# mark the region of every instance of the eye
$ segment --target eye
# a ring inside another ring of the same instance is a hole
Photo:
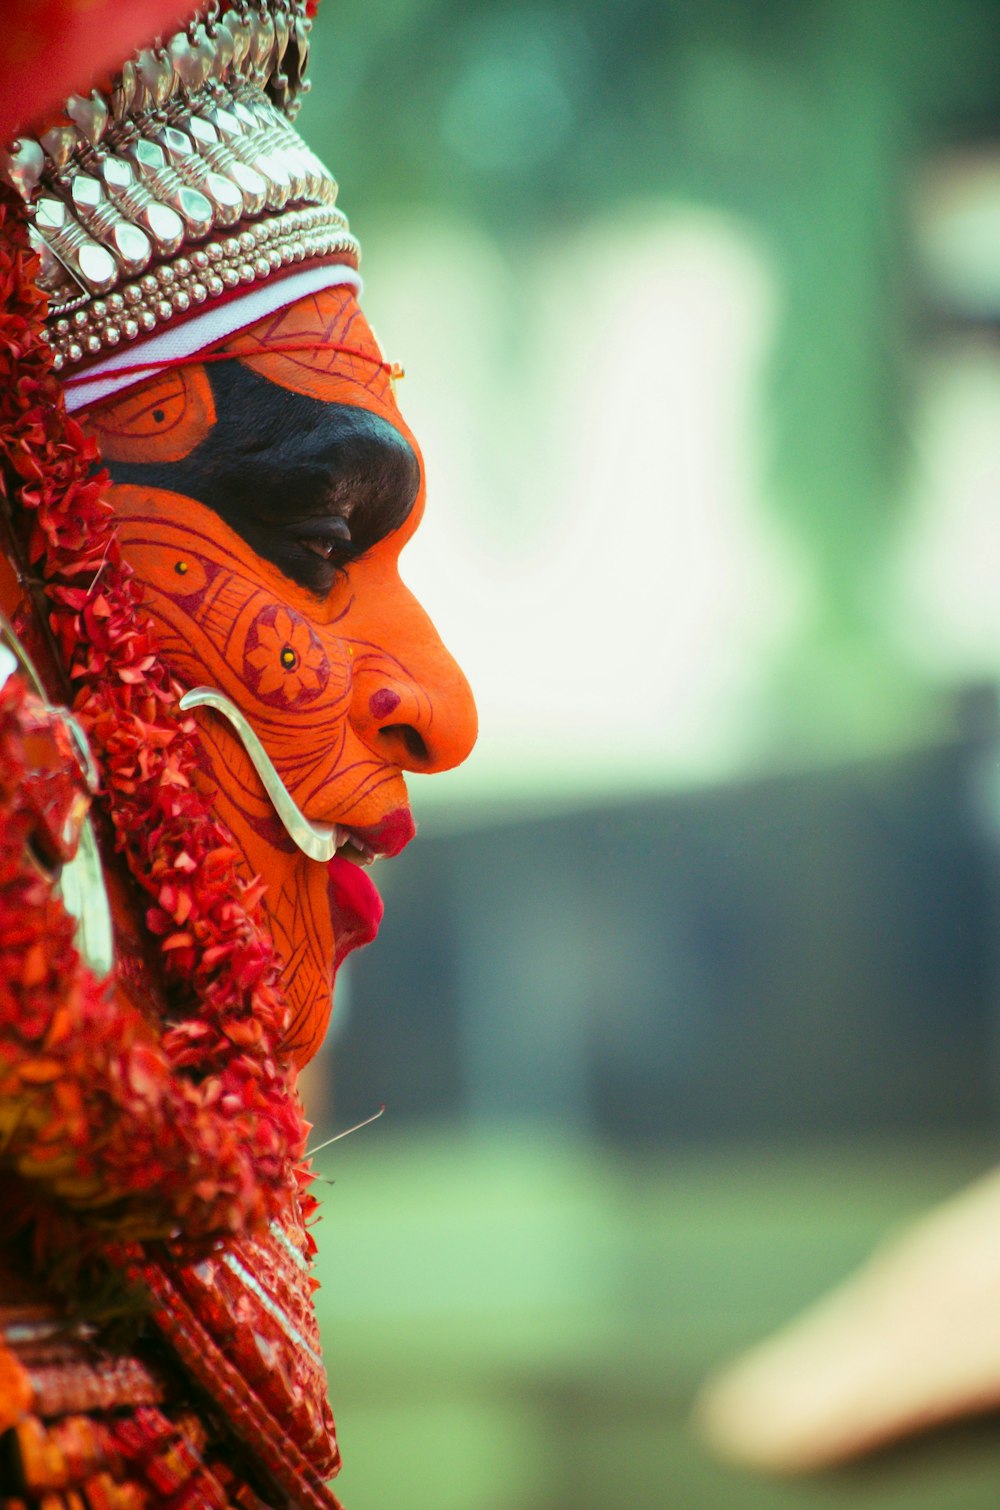
[[[301,542],[305,550],[325,561],[333,560],[337,553],[337,542],[303,538]]]
[[[352,538],[347,520],[339,516],[330,516],[325,518],[298,525],[296,532],[297,543],[307,552],[325,562],[334,562],[350,558]]]

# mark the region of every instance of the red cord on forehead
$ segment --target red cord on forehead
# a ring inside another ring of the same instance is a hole
[[[339,343],[315,340],[300,340],[264,344],[258,353],[244,350],[234,351],[200,352],[187,355],[126,365],[95,375],[86,371],[64,379],[64,386],[68,387],[108,377],[146,372],[158,372],[185,365],[193,365],[217,361],[240,360],[273,353],[288,353],[302,351],[330,351],[344,354],[380,367],[392,379],[402,378],[404,374],[401,364],[381,359],[364,350]]]

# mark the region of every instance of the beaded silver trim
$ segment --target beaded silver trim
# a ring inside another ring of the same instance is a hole
[[[253,1293],[264,1308],[273,1318],[289,1340],[303,1351],[312,1363],[319,1369],[323,1368],[322,1358],[285,1312],[271,1297],[256,1278],[231,1251],[223,1251],[222,1261],[245,1287]]]
[[[103,299],[89,301],[73,312],[50,317],[47,330],[57,372],[152,332],[192,309],[240,286],[262,281],[278,270],[309,259],[339,255],[356,263],[357,241],[348,233],[345,217],[332,207],[291,211],[231,236],[210,242],[147,273]]]
[[[269,1230],[272,1236],[285,1251],[299,1270],[307,1275],[310,1271],[310,1265],[300,1250],[292,1241],[282,1226],[277,1221],[273,1220],[269,1223]]]
[[[40,257],[39,283],[49,298],[48,331],[58,370],[95,359],[244,284],[253,284],[292,264],[333,255],[357,267],[361,250],[336,202],[337,182],[290,125],[304,89],[309,27],[304,0],[208,0],[179,33],[125,61],[109,92],[70,96],[56,126],[14,143],[0,158],[0,174],[20,193],[29,211],[31,240]]]

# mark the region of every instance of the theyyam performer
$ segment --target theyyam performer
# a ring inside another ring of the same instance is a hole
[[[403,773],[442,771],[464,760],[475,739],[475,709],[465,680],[399,576],[398,559],[425,506],[421,452],[395,404],[394,371],[359,310],[358,246],[337,203],[337,184],[292,127],[309,49],[306,0],[222,0],[199,7],[49,0],[5,9],[5,140],[0,197],[0,1118],[0,1503],[12,1507],[331,1507],[339,1459],[313,1311],[307,1134],[295,1080],[327,1029],[336,964],[375,934],[382,908],[367,865],[398,853],[414,834]]]

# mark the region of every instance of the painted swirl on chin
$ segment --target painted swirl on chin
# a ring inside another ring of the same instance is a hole
[[[414,834],[403,771],[443,771],[465,759],[476,737],[475,709],[466,681],[398,574],[398,553],[417,527],[424,504],[419,451],[397,409],[373,339],[350,292],[337,289],[309,298],[233,339],[242,359],[175,369],[93,410],[88,417],[109,468],[123,551],[144,584],[167,664],[183,685],[216,687],[243,712],[297,805],[312,822],[339,825],[343,846],[328,865],[309,859],[293,845],[236,733],[217,713],[197,712],[216,809],[233,832],[248,873],[266,881],[265,907],[281,954],[294,1021],[291,1040],[300,1063],[316,1050],[328,1022],[334,971],[347,952],[375,936],[382,907],[364,862],[398,852]],[[327,351],[290,358],[267,352],[267,341],[301,340],[305,336],[371,352],[373,360]]]

